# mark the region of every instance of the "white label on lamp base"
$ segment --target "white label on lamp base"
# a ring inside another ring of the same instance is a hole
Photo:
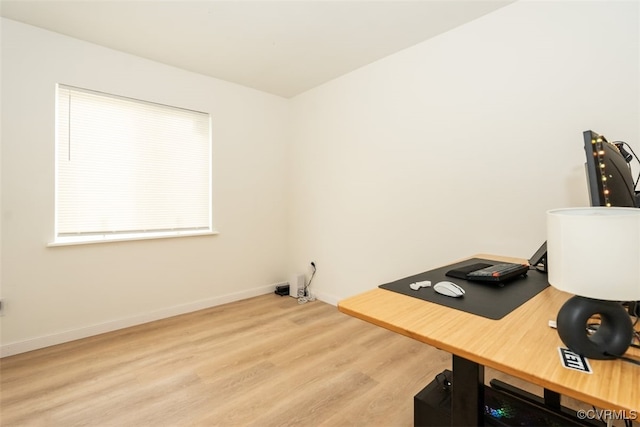
[[[588,360],[584,357],[571,351],[570,349],[558,347],[559,352],[562,364],[566,368],[586,373],[593,374],[589,364]]]

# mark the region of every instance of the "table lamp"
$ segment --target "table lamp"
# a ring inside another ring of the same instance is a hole
[[[640,209],[612,207],[558,209],[547,212],[548,281],[555,288],[575,295],[562,306],[556,320],[558,333],[565,345],[573,352],[592,359],[610,359],[624,354],[632,342],[633,328],[630,317],[620,302],[640,300]],[[600,322],[595,332],[589,333],[587,326],[591,317],[600,317]]]

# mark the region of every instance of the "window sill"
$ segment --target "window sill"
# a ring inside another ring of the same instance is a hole
[[[77,245],[104,243],[130,241],[143,240],[198,236],[215,235],[220,233],[215,230],[209,230],[205,231],[184,231],[148,233],[138,233],[111,235],[107,234],[86,236],[56,238],[53,242],[48,243],[46,247],[51,247]]]

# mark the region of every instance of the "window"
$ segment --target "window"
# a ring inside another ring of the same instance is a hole
[[[58,85],[57,102],[56,175],[56,228],[54,245],[137,238],[165,237],[212,233],[211,214],[211,137],[209,114],[62,85]]]

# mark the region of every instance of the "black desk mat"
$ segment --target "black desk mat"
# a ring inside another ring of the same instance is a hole
[[[496,320],[500,319],[536,295],[548,286],[547,275],[536,270],[532,270],[524,277],[519,277],[508,282],[501,286],[496,284],[475,282],[448,277],[444,274],[449,270],[480,262],[497,265],[498,261],[474,258],[378,286],[378,287],[414,297],[480,316]],[[416,292],[409,287],[410,282],[429,280],[434,284],[440,281],[450,281],[459,285],[465,290],[465,296],[458,298],[453,298],[436,293],[431,287],[421,288]]]

